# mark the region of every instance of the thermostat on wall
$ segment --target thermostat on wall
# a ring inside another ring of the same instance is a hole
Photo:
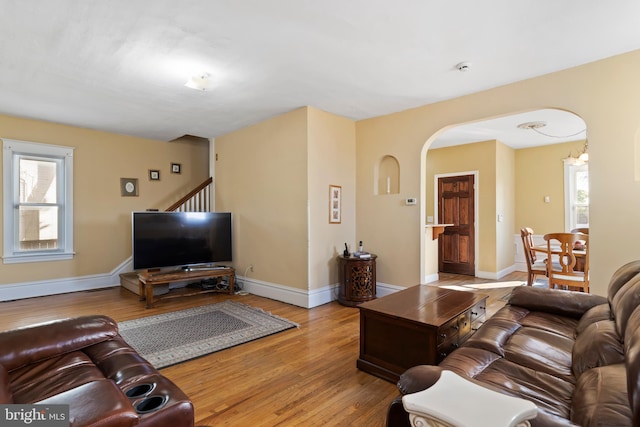
[[[415,205],[416,203],[416,198],[407,198],[406,201],[406,205]]]

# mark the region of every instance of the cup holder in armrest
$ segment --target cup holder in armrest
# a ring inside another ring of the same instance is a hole
[[[161,408],[166,404],[169,399],[169,396],[153,395],[145,398],[139,402],[135,405],[135,409],[137,413],[142,414],[149,413],[157,410]]]
[[[149,395],[155,388],[156,384],[154,383],[144,383],[132,387],[125,392],[126,396],[131,399],[134,399]]]

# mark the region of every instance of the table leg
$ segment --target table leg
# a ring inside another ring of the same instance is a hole
[[[146,306],[146,308],[152,308],[154,303],[153,286],[149,284],[145,286]]]
[[[235,275],[233,272],[229,274],[229,294],[233,295],[234,293],[234,279]]]
[[[139,301],[144,301],[145,299],[145,285],[143,281],[141,280],[139,280]]]

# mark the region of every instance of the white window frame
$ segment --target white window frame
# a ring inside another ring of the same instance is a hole
[[[576,172],[584,169],[588,170],[588,163],[576,163],[565,160],[564,167],[564,187],[565,209],[565,228],[567,232],[580,226],[584,226],[583,224],[577,225],[575,222],[575,216],[573,213],[575,205],[574,201],[576,200],[576,184],[575,180]]]
[[[72,259],[75,254],[73,244],[73,147],[60,146],[8,139],[3,139],[3,242],[4,246],[3,259],[4,264],[66,260]],[[53,250],[49,249],[38,250],[20,251],[17,233],[18,220],[16,207],[19,199],[19,179],[18,161],[21,156],[32,156],[38,158],[49,158],[58,162],[62,167],[58,168],[58,181],[61,212],[59,224],[58,248]]]

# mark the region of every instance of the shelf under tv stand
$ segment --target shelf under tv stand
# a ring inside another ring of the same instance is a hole
[[[215,292],[226,292],[230,294],[234,294],[234,288],[235,270],[231,267],[216,267],[214,268],[198,268],[190,270],[179,270],[167,272],[149,271],[138,272],[138,276],[140,300],[146,301],[146,308],[152,308],[154,304],[157,300]],[[205,279],[223,277],[229,277],[229,286],[228,290],[213,289],[205,289],[185,288],[177,290],[173,290],[166,294],[160,295],[154,295],[153,290],[153,285],[167,284],[198,279]]]

